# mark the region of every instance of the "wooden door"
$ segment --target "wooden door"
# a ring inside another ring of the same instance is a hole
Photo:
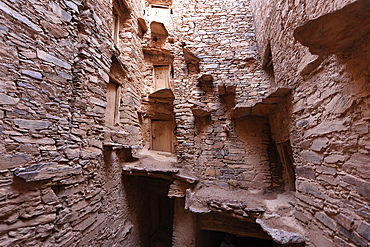
[[[154,66],[154,86],[155,90],[157,90],[165,88],[169,88],[170,84],[169,85],[170,75],[170,69],[169,65],[165,65],[161,66]]]
[[[173,123],[172,121],[152,120],[151,124],[152,146],[152,150],[171,152],[173,151]]]
[[[120,100],[119,87],[118,85],[111,82],[110,81],[107,85],[107,96],[106,94],[107,100],[106,112],[105,114],[106,124],[114,126],[119,120],[119,102]]]

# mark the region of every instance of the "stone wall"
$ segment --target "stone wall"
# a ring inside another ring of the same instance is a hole
[[[177,126],[176,135],[178,143],[178,149],[179,164],[189,170],[213,184],[224,186],[241,186],[245,188],[265,188],[271,185],[269,166],[269,160],[267,156],[268,130],[267,122],[262,118],[255,118],[240,120],[232,120],[232,110],[236,104],[246,102],[256,102],[269,93],[270,82],[268,74],[261,70],[262,62],[258,54],[252,13],[250,7],[249,1],[175,1],[173,5],[173,25],[177,28],[172,30],[176,42],[174,67],[175,71],[174,81],[176,98],[174,104]],[[184,60],[183,47],[200,59],[199,73],[190,73]],[[197,117],[193,115],[191,109],[195,105],[200,105],[211,113],[204,117]],[[210,75],[214,78],[212,83],[203,83],[196,80],[203,75]],[[226,88],[227,94],[221,93]]]
[[[307,235],[310,246],[367,246],[369,239],[369,178],[366,169],[369,159],[369,96],[369,35],[358,37],[348,48],[334,53],[313,55],[292,36],[296,27],[304,22],[338,10],[350,3],[363,1],[252,1],[260,54],[264,53],[269,42],[271,46],[276,84],[282,86],[288,85],[294,88],[292,95],[292,105],[290,122],[283,125],[289,125],[290,138],[293,148],[297,180],[297,207],[296,217],[307,225]],[[336,34],[343,40],[348,29],[344,28]],[[348,12],[339,12],[342,19],[348,19]],[[280,109],[275,115],[284,115],[285,109]],[[325,20],[329,23],[335,21],[328,15]],[[283,135],[287,133],[279,129],[274,132]],[[361,23],[356,31],[361,33]],[[329,35],[331,30],[327,28]],[[316,29],[321,32],[320,27]]]
[[[172,236],[173,246],[195,246],[212,237],[211,231],[222,231],[274,240],[276,244],[304,244],[301,226],[305,226],[307,245],[312,246],[366,246],[370,239],[368,171],[370,102],[369,79],[370,74],[368,25],[355,25],[336,32],[341,25],[334,25],[321,32],[323,45],[312,44],[311,36],[324,24],[315,18],[323,16],[329,21],[349,20],[356,24],[356,18],[367,15],[367,0],[351,1],[261,1],[201,0],[197,1],[135,0],[98,1],[94,0],[22,1],[5,0],[0,3],[0,176],[0,242],[3,246],[141,246],[153,243],[157,228],[162,222],[155,218],[158,211],[150,196],[156,193],[166,211],[174,211],[163,226],[166,237]],[[170,155],[140,149],[151,149],[152,119],[173,121],[175,159]],[[111,80],[118,88],[118,120],[109,125],[106,120],[108,84]],[[168,88],[155,95],[153,65],[172,65]],[[169,5],[169,23],[150,25],[150,3]],[[283,144],[292,146],[295,174],[290,174],[278,147]],[[245,227],[241,230],[222,226],[227,222],[237,222]],[[324,42],[331,32],[342,35],[334,42]],[[114,36],[115,14],[119,16],[116,41]],[[203,222],[212,222],[201,225],[197,213],[202,213]],[[303,46],[293,36],[308,46]]]
[[[127,4],[128,16],[121,28],[120,41],[117,48],[113,45],[112,34],[112,1],[2,1],[0,5],[1,73],[0,91],[1,169],[1,204],[0,241],[2,246],[67,246],[83,245],[96,246],[102,243],[109,245],[123,243],[132,226],[127,215],[127,206],[125,202],[121,175],[122,163],[122,150],[113,151],[109,145],[104,148],[104,141],[136,145],[141,144],[141,137],[136,110],[140,109],[140,99],[142,87],[140,69],[140,63],[143,59],[138,31],[137,18],[142,12],[141,1],[132,1]],[[105,127],[106,90],[113,56],[123,65],[123,95],[121,107],[121,121],[114,127]],[[106,152],[103,158],[103,148]]]

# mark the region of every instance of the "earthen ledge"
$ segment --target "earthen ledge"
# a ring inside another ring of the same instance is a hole
[[[295,244],[304,243],[305,239],[303,235],[299,233],[297,233],[286,231],[280,228],[271,228],[267,226],[265,222],[261,219],[256,219],[256,223],[258,223],[267,234],[276,242],[280,244]]]
[[[291,88],[278,88],[272,93],[268,96],[257,102],[253,103],[246,102],[244,103],[240,103],[235,106],[232,111],[232,115],[231,115],[233,119],[237,119],[249,116],[255,116],[266,117],[270,115],[271,113],[282,100],[287,95],[291,92]]]
[[[117,143],[105,142],[104,144],[103,142],[103,147],[107,147],[113,149],[113,150],[122,149],[132,150],[132,147],[131,146]]]
[[[192,184],[198,183],[200,181],[197,178],[192,176],[179,173],[175,173],[177,174],[172,174],[173,179],[174,178],[182,181],[185,182]]]
[[[203,107],[196,105],[195,105],[191,107],[192,112],[195,117],[200,117],[200,118],[208,116],[211,114],[211,111],[207,106]]]
[[[302,45],[307,46],[312,54],[323,55],[337,54],[352,46],[355,42],[365,35],[370,31],[370,7],[368,0],[358,0],[336,11],[324,15],[316,19],[310,20],[297,27],[294,31],[294,36]]]
[[[164,88],[157,90],[154,92],[150,94],[149,93],[149,98],[163,98],[174,99],[175,97],[171,88]]]
[[[154,63],[157,65],[164,64],[162,65],[167,65],[172,63],[174,58],[174,56],[171,51],[164,49],[155,48],[145,47],[147,48],[143,48],[144,58],[149,61]]]
[[[199,58],[187,49],[188,48],[183,47],[184,58],[187,63],[198,63],[202,60]]]
[[[197,81],[201,84],[212,84],[214,80],[213,76],[209,74],[203,74],[202,76],[197,79]]]

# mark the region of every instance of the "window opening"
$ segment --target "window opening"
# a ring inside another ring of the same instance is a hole
[[[112,37],[115,44],[118,45],[119,41],[119,35],[120,21],[120,17],[116,14],[114,12],[113,17],[113,32]]]
[[[271,78],[273,83],[275,83],[274,67],[273,63],[273,59],[271,47],[270,43],[269,42],[266,48],[263,64],[263,67],[267,73]]]
[[[150,8],[149,17],[150,15],[150,21],[155,21],[163,23],[166,26],[170,25],[169,24],[169,19],[170,9],[166,6],[155,5],[151,5]]]

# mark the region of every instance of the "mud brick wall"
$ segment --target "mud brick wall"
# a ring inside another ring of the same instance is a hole
[[[136,110],[140,102],[140,63],[142,59],[136,19],[141,13],[141,5],[134,1],[128,4],[131,12],[125,25],[121,31],[121,53],[112,43],[112,1],[1,1],[0,6],[0,52],[1,76],[0,89],[0,161],[1,167],[0,178],[0,241],[2,246],[50,246],[99,245],[104,242],[110,245],[122,242],[131,228],[126,216],[127,206],[124,202],[121,181],[120,170],[122,163],[114,152],[103,160],[103,145],[105,133],[121,133],[120,137],[126,136],[126,144],[139,145],[141,141],[137,120]],[[106,129],[104,118],[106,103],[105,96],[113,54],[127,61],[126,71],[121,112],[122,120],[115,129]],[[125,45],[128,49],[122,49]]]
[[[291,117],[289,125],[290,138],[293,148],[297,179],[297,210],[296,217],[307,225],[307,235],[310,246],[366,246],[369,240],[370,224],[369,211],[369,187],[368,164],[370,159],[369,150],[369,70],[369,35],[359,37],[353,45],[346,50],[325,56],[323,62],[308,74],[302,74],[301,66],[310,55],[309,50],[294,39],[293,31],[299,24],[337,10],[354,1],[253,1],[253,12],[255,17],[257,38],[261,55],[265,52],[267,44],[271,44],[276,83],[283,86],[288,85],[293,88]],[[275,113],[283,115],[285,108]],[[283,135],[287,132],[276,130]]]

